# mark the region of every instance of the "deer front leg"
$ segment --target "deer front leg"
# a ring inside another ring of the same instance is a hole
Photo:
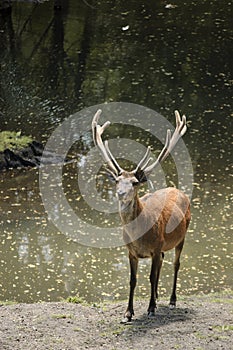
[[[157,293],[157,289],[159,274],[161,266],[161,258],[160,253],[155,255],[152,258],[152,262],[150,278],[151,288],[151,296],[149,305],[148,310],[148,315],[149,317],[153,317],[155,314],[156,303],[155,294]]]
[[[131,321],[132,317],[134,314],[133,302],[134,292],[136,286],[137,280],[137,273],[138,263],[138,259],[131,255],[131,253],[129,253],[130,271],[130,291],[128,305],[127,309],[124,316],[123,323]]]
[[[180,266],[180,257],[183,247],[184,243],[184,239],[176,248],[175,246],[175,253],[174,270],[173,288],[170,300],[170,307],[171,309],[175,308],[176,304],[176,289],[178,273]]]

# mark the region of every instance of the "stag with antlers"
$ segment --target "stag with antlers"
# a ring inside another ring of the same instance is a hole
[[[92,122],[93,139],[95,144],[99,149],[111,175],[114,179],[116,184],[116,193],[119,203],[119,212],[123,227],[123,239],[128,249],[130,268],[130,290],[128,306],[124,316],[123,322],[131,321],[134,312],[133,301],[137,278],[137,274],[138,262],[140,258],[151,258],[152,262],[150,277],[151,289],[151,295],[147,314],[151,317],[155,315],[156,301],[158,297],[158,284],[161,267],[165,252],[175,247],[174,276],[172,293],[170,299],[170,307],[173,308],[176,304],[176,291],[177,277],[180,265],[180,257],[191,215],[189,198],[181,191],[175,188],[171,187],[158,190],[153,193],[148,193],[141,197],[138,194],[138,189],[141,184],[147,181],[149,176],[155,168],[167,158],[179,140],[185,133],[187,129],[185,115],[181,118],[179,112],[175,110],[176,122],[176,128],[173,134],[168,130],[165,144],[156,161],[151,164],[150,154],[151,150],[149,145],[144,156],[133,171],[127,171],[121,168],[116,159],[110,151],[107,141],[103,142],[102,137],[103,132],[110,124],[109,120],[102,126],[97,123],[101,114],[101,110],[97,110]]]

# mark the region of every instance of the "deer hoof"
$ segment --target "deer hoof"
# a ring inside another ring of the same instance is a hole
[[[126,316],[121,320],[121,324],[127,324],[131,322],[132,321],[132,317],[130,316]]]
[[[155,311],[149,311],[148,314],[148,318],[154,318],[155,316]]]
[[[133,314],[134,316],[134,311],[127,310],[126,313],[125,313],[123,318],[121,322],[122,323],[126,324],[127,323],[131,322],[132,318]]]

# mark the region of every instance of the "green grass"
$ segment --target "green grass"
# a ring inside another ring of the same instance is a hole
[[[211,303],[216,303],[233,304],[233,290],[229,289],[227,289],[225,290],[220,292],[205,294],[196,294],[192,297],[195,297],[196,300],[200,299],[201,301],[204,300]],[[187,296],[181,297],[179,295],[179,300],[183,300],[184,301],[189,299],[189,296],[185,297]]]
[[[53,314],[51,317],[55,319],[69,319],[73,318],[73,315],[69,314]]]
[[[81,304],[85,302],[84,298],[83,297],[75,296],[71,296],[69,297],[64,301],[71,303]]]
[[[223,325],[221,326],[215,326],[214,329],[220,332],[231,331],[233,331],[233,325]]]
[[[108,330],[101,333],[101,336],[104,337],[111,337],[113,335],[117,336],[120,335],[126,331],[126,330],[125,326],[119,326],[117,325],[116,327],[108,329]]]
[[[65,302],[77,304],[86,305],[88,306],[88,304],[83,297],[77,296],[72,296],[68,297],[66,300],[65,298]]]
[[[212,298],[211,297],[210,302],[217,303],[233,304],[233,299],[229,298],[230,299],[224,298]]]
[[[14,301],[0,301],[0,305],[3,306],[5,306],[14,305],[18,303]]]
[[[100,308],[101,307],[105,307],[101,304],[93,303],[88,303],[83,297],[77,296],[71,296],[67,298],[62,301],[70,303],[79,304],[85,306]]]
[[[29,143],[32,142],[32,138],[28,136],[23,136],[22,137],[21,132],[3,131],[1,132],[0,133],[0,152],[2,152],[7,148],[11,150],[18,150],[28,146]]]

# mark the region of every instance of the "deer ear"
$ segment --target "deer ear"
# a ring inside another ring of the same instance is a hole
[[[147,177],[145,175],[144,177],[140,179],[140,183],[144,183],[148,181]]]
[[[135,175],[135,176],[139,182],[140,183],[142,183],[147,182],[147,178],[143,170],[138,170],[136,174]]]

